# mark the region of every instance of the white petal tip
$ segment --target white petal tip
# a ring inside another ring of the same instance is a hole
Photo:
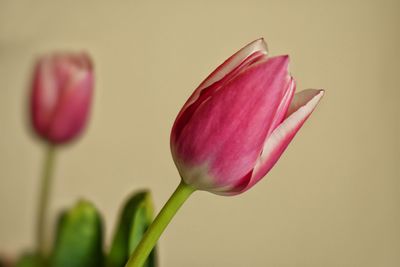
[[[306,104],[302,107],[309,106],[313,109],[315,108],[325,93],[326,92],[322,89],[320,89],[316,95],[310,100],[306,103],[304,103]]]
[[[317,95],[315,96],[314,97],[314,98],[318,98],[318,101],[324,96],[325,92],[325,91],[326,90],[322,89],[317,90],[319,91]]]

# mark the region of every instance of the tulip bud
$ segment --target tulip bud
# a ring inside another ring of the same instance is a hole
[[[32,86],[31,99],[31,119],[34,130],[41,138],[53,144],[60,144],[68,142],[77,137],[83,130],[86,125],[92,97],[94,81],[92,63],[88,55],[82,53],[80,54],[58,54],[46,55],[40,58],[37,63],[35,68]]]
[[[303,124],[310,115],[323,95],[323,90],[306,90],[295,94],[295,81],[288,72],[289,56],[268,57],[267,46],[262,38],[247,45],[228,59],[206,78],[193,93],[184,105],[178,115],[172,128],[170,142],[173,159],[184,182],[197,190],[204,190],[223,195],[233,195],[241,193],[247,190],[264,177],[274,165]]]

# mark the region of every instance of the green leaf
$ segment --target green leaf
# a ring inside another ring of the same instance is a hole
[[[125,204],[119,219],[118,226],[115,233],[110,251],[106,261],[106,267],[124,267],[130,255],[139,243],[143,235],[152,221],[153,215],[153,208],[150,191],[141,191],[132,195]],[[144,266],[147,267],[152,267],[156,266],[156,255],[155,250],[153,250]]]
[[[15,266],[16,267],[43,267],[45,266],[45,262],[43,258],[38,254],[32,253],[25,253],[27,254],[23,254],[17,262]],[[4,266],[2,265],[0,265],[0,266]]]
[[[71,209],[62,213],[59,219],[54,249],[50,262],[50,267],[99,267],[103,266],[104,260],[104,256],[102,247],[103,237],[103,229],[101,217],[95,207],[90,203],[86,201],[80,201]]]

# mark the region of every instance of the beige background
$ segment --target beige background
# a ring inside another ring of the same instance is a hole
[[[119,204],[132,190],[147,187],[153,191],[158,210],[179,182],[169,151],[169,132],[175,116],[188,96],[204,77],[227,57],[249,41],[264,35],[272,55],[287,53],[292,57],[291,69],[298,82],[298,88],[327,88],[327,94],[316,111],[268,177],[247,193],[237,197],[221,197],[202,192],[194,194],[169,227],[161,240],[161,266],[400,266],[400,141],[398,68],[400,40],[400,1],[160,1],[38,1],[0,1],[0,251],[14,253],[33,244],[33,219],[36,200],[36,190],[43,149],[31,136],[26,125],[26,100],[32,61],[38,54],[51,50],[88,50],[94,58],[97,76],[95,102],[90,125],[84,137],[72,146],[65,147],[58,157],[52,214],[82,197],[92,200],[105,214],[108,240],[111,234]]]

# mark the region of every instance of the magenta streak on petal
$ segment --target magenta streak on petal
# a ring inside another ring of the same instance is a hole
[[[252,177],[249,182],[249,183],[243,190],[231,193],[234,194],[238,194],[247,190],[264,177],[275,164],[301,127],[313,111],[321,99],[324,93],[324,90],[305,90],[295,95],[293,103],[296,103],[298,109],[295,111],[278,126],[267,140],[262,153],[252,173]]]
[[[222,187],[238,183],[240,178],[250,171],[253,167],[262,150],[263,144],[279,105],[286,92],[291,80],[286,69],[289,61],[287,55],[273,58],[253,65],[242,72],[226,84],[218,91],[203,105],[198,108],[182,130],[181,135],[176,144],[177,154],[188,165],[198,166],[207,163],[212,176],[215,178],[215,187]]]
[[[177,116],[171,132],[171,143],[175,142],[181,130],[183,124],[188,120],[199,105],[216,90],[218,90],[223,83],[217,83],[218,81],[225,80],[226,76],[232,77],[237,74],[239,70],[253,63],[262,57],[267,58],[267,46],[263,39],[261,38],[247,45],[229,58],[209,75],[198,87],[192,94],[186,102]],[[192,105],[196,102],[200,102],[196,105]]]

